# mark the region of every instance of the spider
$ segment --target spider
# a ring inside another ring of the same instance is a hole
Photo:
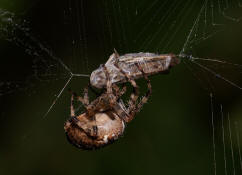
[[[127,54],[120,56],[116,50],[114,48],[114,53],[113,53],[105,64],[105,66],[109,73],[109,77],[111,80],[111,84],[123,83],[127,81],[127,79],[124,75],[120,70],[129,74],[130,75],[132,75],[133,79],[137,79],[142,78],[142,72],[137,68],[136,64],[140,64],[139,65],[147,75],[152,75],[160,73],[165,73],[169,72],[170,68],[171,68],[180,63],[180,61],[179,56],[177,56],[173,54],[160,54],[160,55],[152,53],[142,53],[144,52],[137,53],[133,53]],[[99,68],[93,71],[90,78],[90,82],[91,86],[100,89],[105,88],[105,87],[107,83],[107,78],[105,74],[103,66],[100,66]]]
[[[147,101],[150,96],[152,91],[150,81],[145,73],[141,67],[137,63],[136,65],[147,82],[148,89],[144,97],[138,102],[139,92],[139,88],[133,78],[123,71],[121,69],[120,72],[126,77],[128,82],[132,84],[133,90],[128,101],[128,106],[126,107],[120,97],[126,92],[126,85],[121,89],[116,85],[111,83],[108,70],[103,66],[104,71],[106,75],[108,82],[107,80],[106,90],[98,97],[89,104],[88,92],[88,88],[84,88],[84,96],[82,97],[78,96],[74,93],[72,93],[71,100],[71,116],[69,120],[64,124],[64,129],[68,140],[72,144],[78,148],[82,149],[89,150],[100,148],[109,144],[118,139],[123,133],[125,129],[126,124],[133,120],[136,113],[140,111],[142,107]],[[76,99],[82,103],[85,108],[85,112],[77,116],[75,114],[73,103],[74,99]]]

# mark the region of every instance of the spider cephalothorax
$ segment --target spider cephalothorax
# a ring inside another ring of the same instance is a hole
[[[79,148],[86,149],[95,149],[109,144],[116,140],[123,134],[125,127],[126,123],[130,122],[134,117],[136,113],[140,111],[144,103],[146,103],[151,93],[151,86],[150,82],[145,74],[141,68],[137,65],[147,81],[148,89],[146,95],[142,98],[140,102],[137,102],[139,93],[138,87],[135,81],[127,74],[121,70],[120,70],[131,84],[133,87],[133,92],[130,96],[128,103],[129,106],[126,107],[120,98],[124,94],[126,90],[125,86],[121,89],[116,85],[111,83],[107,69],[106,70],[104,65],[105,74],[108,78],[106,91],[90,103],[89,103],[87,87],[84,91],[84,97],[76,96],[73,92],[71,103],[71,118],[65,123],[64,127],[68,140],[74,145]],[[74,110],[73,103],[74,97],[83,104],[86,110],[83,114],[76,116]]]

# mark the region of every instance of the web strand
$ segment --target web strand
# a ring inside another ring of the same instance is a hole
[[[238,124],[238,122],[235,122],[235,126],[236,136],[238,149],[239,155],[239,159],[240,169],[241,174],[242,172],[242,164],[241,149],[240,138],[240,134]]]
[[[227,172],[227,160],[226,153],[225,138],[225,134],[224,123],[224,119],[223,106],[222,105],[220,106],[221,110],[220,112],[221,112],[222,127],[222,134],[223,148],[224,160],[225,174],[225,175],[229,174]]]
[[[143,47],[145,51],[148,47],[154,40],[155,39],[157,38],[158,34],[160,34],[161,31],[167,22],[167,21],[172,14],[176,11],[180,4],[174,1],[167,10],[165,14],[164,13],[162,17],[159,21],[160,24],[161,22],[161,26],[159,26],[159,28],[155,33],[151,35],[151,38],[146,38],[148,39],[144,42],[143,46],[141,46],[142,49]],[[161,37],[163,38],[162,40],[167,37],[165,36]]]
[[[184,53],[185,53],[185,49],[186,49],[192,36],[192,34],[196,26],[197,24],[198,26],[198,22],[200,19],[201,15],[203,11],[206,6],[208,0],[206,0],[199,13],[198,14],[198,15],[190,31],[190,33],[189,33],[187,38],[185,42],[183,47],[180,52],[180,55]]]
[[[188,59],[195,60],[193,61],[198,60],[199,60],[211,62],[215,62],[225,64],[234,66],[239,67],[242,69],[242,65],[228,62],[226,61],[216,59],[202,58],[195,57],[191,56],[186,56],[190,58]],[[182,57],[184,57],[183,55]]]
[[[214,171],[214,175],[217,175],[217,166],[216,155],[216,151],[215,136],[215,129],[214,118],[214,114],[213,99],[213,95],[211,92],[210,96],[210,100],[211,114],[211,118],[212,130],[212,134],[213,150],[213,161]]]
[[[52,103],[50,107],[44,115],[43,118],[47,118],[46,117],[52,109],[53,107],[56,103],[60,97],[67,86],[70,82],[73,77],[73,76],[72,74],[64,86],[60,91],[59,93]]]
[[[231,153],[232,161],[233,175],[236,175],[235,166],[234,150],[233,147],[232,135],[231,128],[230,116],[228,113],[228,118],[229,132],[230,145]]]
[[[241,90],[242,90],[242,87],[241,87],[233,82],[227,79],[214,71],[205,66],[198,63],[194,61],[190,61],[193,63],[197,65],[213,75],[217,78],[218,78],[224,81],[237,88]]]

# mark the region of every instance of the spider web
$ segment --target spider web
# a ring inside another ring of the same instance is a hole
[[[242,2],[237,0],[231,1],[226,0],[184,1],[157,1],[134,1],[130,2],[117,0],[107,1],[103,0],[95,2],[95,6],[90,2],[74,0],[76,1],[63,1],[59,4],[62,14],[61,22],[53,24],[56,30],[63,28],[54,38],[48,39],[54,32],[47,34],[32,30],[39,27],[35,22],[39,17],[30,22],[6,10],[0,9],[0,37],[10,45],[2,55],[6,55],[12,58],[11,49],[21,54],[20,58],[26,58],[20,61],[16,58],[2,61],[3,70],[0,86],[0,93],[4,102],[9,96],[12,101],[23,98],[23,95],[30,95],[31,103],[27,100],[26,104],[32,105],[32,101],[36,102],[38,100],[46,105],[37,105],[38,108],[32,107],[39,112],[33,114],[37,118],[25,120],[33,122],[32,127],[47,126],[47,123],[38,124],[45,117],[57,113],[56,106],[64,106],[65,115],[69,113],[69,95],[66,91],[67,87],[71,87],[80,92],[88,81],[88,75],[99,65],[107,60],[114,47],[121,53],[149,52],[162,53],[175,53],[181,58],[183,65],[195,78],[209,94],[210,108],[209,124],[211,133],[211,153],[213,160],[213,167],[209,167],[209,174],[233,173],[239,175],[242,171],[240,136],[240,117],[236,117],[237,113],[229,113],[231,109],[241,102],[241,61],[236,54],[220,50],[215,52],[216,47],[212,47],[213,44],[219,44],[215,40],[224,41],[229,38],[221,40],[222,36],[241,24],[241,16]],[[22,105],[26,108],[21,113],[30,116],[32,112],[25,112],[33,106]],[[22,70],[18,65],[23,63],[29,66],[26,70]],[[6,111],[4,111],[1,119],[5,121]],[[50,124],[54,117],[47,117]],[[10,68],[15,71],[10,71],[3,68]],[[51,19],[46,23],[51,25]],[[46,46],[50,43],[51,47]],[[16,64],[13,65],[13,59]],[[20,132],[24,129],[20,128]]]

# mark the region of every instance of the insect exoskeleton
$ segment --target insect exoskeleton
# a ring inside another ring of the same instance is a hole
[[[118,139],[123,133],[125,128],[125,124],[124,121],[119,118],[116,114],[111,111],[107,111],[109,112],[101,112],[94,114],[93,118],[87,117],[86,113],[80,115],[76,117],[73,117],[65,123],[64,128],[67,137],[70,143],[79,148],[87,150],[89,149],[90,150],[99,148],[109,144]]]
[[[144,52],[137,53],[133,53],[127,54],[120,56],[119,55],[116,51],[113,53],[105,64],[105,69],[108,71],[110,80],[112,84],[128,82],[126,77],[125,77],[123,73],[120,72],[120,70],[126,73],[134,79],[144,78],[143,77],[142,73],[137,66],[138,65],[143,71],[147,76],[162,73],[164,73],[170,70],[170,68],[171,68],[180,63],[180,60],[176,55],[172,54],[165,54],[143,53]],[[100,89],[101,88],[105,88],[105,87],[107,83],[107,78],[105,74],[104,67],[102,64],[99,68],[93,71],[90,78],[90,82],[92,86]]]

